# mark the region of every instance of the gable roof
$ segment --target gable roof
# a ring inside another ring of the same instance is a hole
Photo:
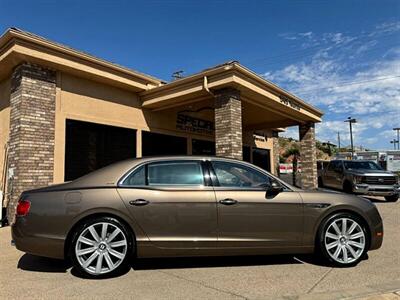
[[[49,40],[45,38],[32,33],[15,28],[9,28],[0,38],[0,63],[4,63],[0,69],[0,81],[5,72],[10,72],[15,65],[26,59],[43,62],[50,67],[56,68],[61,67],[68,68],[66,64],[68,60],[76,62],[75,66],[69,66],[70,69],[82,70],[89,66],[91,72],[96,73],[100,73],[100,71],[112,73],[122,78],[128,79],[128,81],[137,81],[142,85],[137,87],[140,90],[145,90],[147,85],[150,87],[158,86],[166,83],[162,80],[154,77],[119,65],[96,57],[85,52],[76,50],[70,47]],[[67,61],[62,61],[63,58]]]

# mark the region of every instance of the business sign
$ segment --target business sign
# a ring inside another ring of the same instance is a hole
[[[196,133],[212,135],[214,132],[214,123],[210,121],[193,117],[185,114],[179,113],[177,115],[176,127],[177,129],[191,132]]]
[[[287,97],[281,95],[280,97],[279,95],[280,101],[281,103],[286,105],[290,107],[299,111],[300,111],[301,107],[296,102],[292,100]]]

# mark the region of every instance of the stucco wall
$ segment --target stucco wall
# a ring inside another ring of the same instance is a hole
[[[141,102],[137,94],[133,92],[75,76],[70,74],[58,72],[57,78],[56,111],[55,161],[54,182],[64,182],[65,133],[65,129],[66,119],[72,119],[97,123],[134,129],[164,133],[180,136],[189,137],[207,140],[214,140],[213,136],[205,134],[198,134],[181,131],[176,128],[176,115],[183,108],[181,107],[155,112],[140,109]],[[269,139],[264,143],[256,145],[252,137],[252,133],[247,133],[244,139],[244,144],[261,148],[265,148],[272,149],[272,141]],[[191,108],[195,110],[199,107],[204,106],[204,103],[194,103]],[[211,111],[208,116],[198,116],[207,119],[214,115]],[[138,148],[141,148],[140,139],[138,139]],[[139,156],[141,151],[136,151]]]
[[[4,169],[3,171],[5,152],[5,146],[7,141],[9,137],[10,115],[10,80],[8,79],[0,82],[0,190],[2,187],[3,177]]]
[[[263,130],[261,131],[257,130],[256,132],[259,138],[255,138],[254,131],[245,131],[243,134],[243,145],[250,146],[253,148],[269,149],[270,151],[271,174],[276,174],[276,171],[274,167],[273,160],[275,154],[274,151],[272,134],[272,130],[268,130]]]

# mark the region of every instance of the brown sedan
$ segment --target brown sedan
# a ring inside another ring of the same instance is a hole
[[[213,157],[188,157],[182,156],[135,159],[116,163],[87,175],[72,182],[24,192],[18,204],[16,217],[12,229],[12,239],[19,250],[38,255],[62,259],[69,258],[80,272],[93,276],[114,274],[129,266],[132,257],[241,255],[292,254],[317,252],[334,266],[351,266],[357,264],[365,255],[368,250],[378,249],[382,245],[383,231],[382,220],[374,204],[365,199],[350,195],[312,191],[304,191],[291,186],[254,165],[236,160]]]

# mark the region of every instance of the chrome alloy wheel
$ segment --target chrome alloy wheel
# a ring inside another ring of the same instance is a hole
[[[343,217],[333,220],[327,228],[324,237],[324,246],[331,258],[337,262],[343,264],[350,264],[358,260],[365,250],[366,244],[366,239],[365,234],[360,224],[359,224],[353,219]]]
[[[127,254],[128,245],[126,236],[118,227],[110,223],[102,222],[93,224],[86,228],[78,237],[75,247],[75,255],[82,268],[87,272],[94,275],[98,275],[108,273],[116,269],[124,260]]]

